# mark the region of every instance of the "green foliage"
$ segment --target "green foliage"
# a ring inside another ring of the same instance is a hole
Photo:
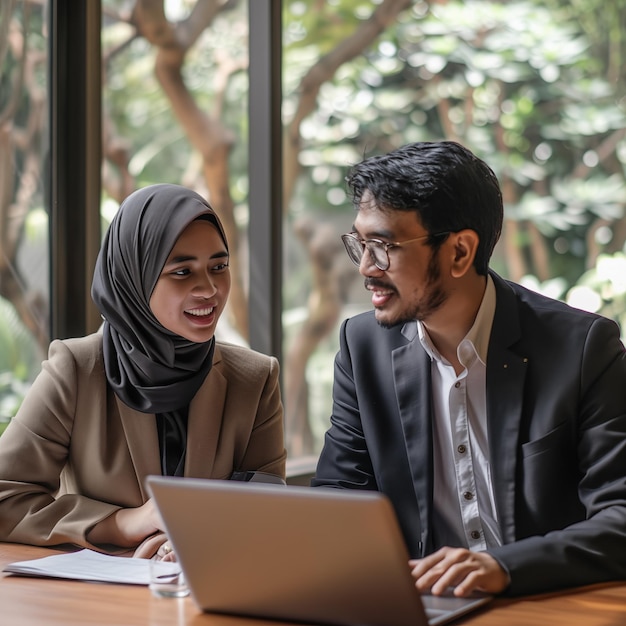
[[[17,411],[30,384],[33,372],[38,370],[39,362],[37,350],[34,340],[30,334],[21,323],[12,305],[0,297],[0,345],[2,349],[0,353],[0,424],[8,421]]]
[[[340,65],[330,80],[322,83],[314,111],[301,122],[300,176],[289,208],[288,224],[303,215],[342,224],[352,211],[343,186],[347,169],[364,156],[386,151],[411,141],[453,138],[462,141],[490,163],[502,181],[510,181],[505,211],[508,220],[534,224],[544,238],[551,276],[565,279],[563,294],[581,278],[588,266],[587,234],[601,220],[609,229],[623,219],[626,200],[626,140],[617,136],[626,125],[625,77],[622,70],[626,37],[617,25],[626,23],[626,0],[531,0],[508,2],[477,1],[430,3],[416,0],[363,51]],[[105,20],[103,31],[104,52],[120,47],[109,61],[103,97],[119,133],[131,142],[131,169],[140,184],[158,181],[179,182],[194,164],[193,151],[153,76],[153,50],[141,37],[133,38],[130,26],[120,21]],[[381,4],[370,0],[283,0],[283,117],[287,125],[300,103],[302,78],[321,60],[333,57]],[[245,2],[222,14],[188,54],[184,76],[198,103],[211,113],[219,95],[216,79],[222,59],[245,59],[247,52]],[[231,76],[224,94],[223,120],[233,133],[230,188],[244,226],[247,200],[247,78],[243,70]],[[298,309],[307,298],[307,260],[295,243],[286,243],[285,310]],[[534,271],[530,238],[519,241],[531,275]],[[125,1],[104,0],[110,11],[127,8]],[[192,3],[184,2],[177,20],[185,16]],[[599,246],[616,244],[605,235]]]
[[[587,232],[598,219],[613,225],[623,219],[626,202],[626,141],[618,135],[626,125],[623,75],[611,75],[609,54],[599,26],[606,23],[607,3],[614,21],[624,23],[626,8],[625,0],[586,4],[582,22],[581,2],[499,2],[473,1],[436,3],[417,2],[361,56],[342,66],[332,81],[322,86],[318,108],[303,127],[304,148],[302,163],[312,179],[320,170],[340,172],[334,179],[318,177],[314,186],[299,185],[300,192],[308,194],[302,204],[319,211],[337,212],[328,197],[334,187],[342,188],[344,171],[363,156],[383,152],[412,141],[452,138],[462,141],[490,163],[502,181],[511,180],[506,206],[506,219],[534,223],[545,237],[552,276],[558,276],[566,268],[566,278],[572,286],[586,269]],[[359,12],[359,19],[365,19],[375,8],[374,3],[328,2],[319,14],[303,11],[304,1],[285,2],[285,110],[293,110],[298,97],[298,82],[314,61],[336,47],[360,26],[357,19],[337,7]],[[614,140],[617,148],[608,148]]]
[[[600,255],[595,266],[583,274],[577,283],[567,293],[566,301],[573,306],[601,314],[618,322],[622,330],[622,337],[626,342],[626,253],[620,252],[611,255]]]

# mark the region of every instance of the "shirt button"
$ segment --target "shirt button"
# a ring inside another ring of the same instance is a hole
[[[458,381],[457,381],[454,386],[458,389],[461,385],[462,384]]]
[[[469,501],[473,499],[473,494],[470,492],[465,492],[463,495],[464,499]]]
[[[457,450],[460,454],[464,454],[465,453],[467,449],[465,445],[462,444],[458,446]]]
[[[475,530],[473,531],[471,531],[470,535],[472,539],[476,540],[480,538],[480,532]]]

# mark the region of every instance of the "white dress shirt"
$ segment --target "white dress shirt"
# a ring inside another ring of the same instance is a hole
[[[477,551],[502,544],[497,517],[489,457],[489,446],[486,413],[486,363],[489,340],[496,304],[495,286],[489,275],[485,294],[473,325],[457,348],[457,356],[464,370],[457,376],[452,365],[438,353],[422,323],[418,322],[418,337],[431,359],[433,415],[434,505],[433,525],[436,549],[445,545],[465,547]]]

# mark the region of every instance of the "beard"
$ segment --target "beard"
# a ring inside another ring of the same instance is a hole
[[[396,318],[391,320],[377,319],[378,324],[382,327],[388,329],[399,325],[403,325],[418,320],[423,322],[443,305],[448,300],[448,295],[441,284],[440,277],[441,276],[440,265],[437,255],[433,254],[429,261],[426,274],[426,284],[420,297],[414,302],[408,305],[406,309],[400,312]],[[390,288],[374,280],[369,282],[370,286],[377,284],[381,287]]]

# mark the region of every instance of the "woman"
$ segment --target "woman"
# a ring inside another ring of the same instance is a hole
[[[276,360],[244,348],[214,341],[215,326],[226,305],[230,285],[228,244],[216,213],[197,193],[176,185],[160,184],[137,190],[124,201],[106,233],[95,270],[91,294],[105,321],[99,332],[86,337],[51,342],[48,358],[19,410],[0,439],[0,541],[45,545],[71,544],[113,553],[134,549],[137,556],[149,557],[165,542],[160,519],[146,490],[145,478],[149,473],[225,479],[242,472],[258,471],[284,479],[285,461],[282,408]]]

